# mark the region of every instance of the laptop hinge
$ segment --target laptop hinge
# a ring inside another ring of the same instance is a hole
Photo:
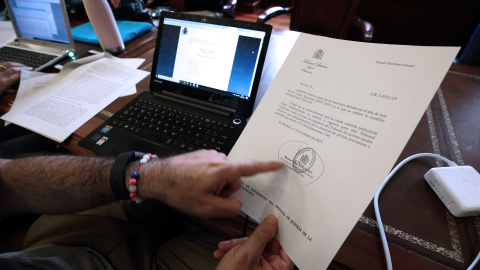
[[[153,95],[157,97],[172,101],[190,106],[203,110],[204,110],[217,114],[225,116],[230,116],[234,113],[234,109],[224,107],[219,105],[208,103],[202,104],[198,101],[197,100],[193,101],[194,100],[190,101],[187,97],[185,97],[171,93],[165,92],[162,94],[158,94],[160,93],[153,92]],[[216,107],[211,107],[211,106],[215,106]]]

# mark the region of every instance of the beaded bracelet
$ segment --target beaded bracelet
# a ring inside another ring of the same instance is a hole
[[[129,152],[125,152],[120,154],[116,157],[111,169],[110,178],[110,185],[112,192],[118,200],[122,201],[130,199],[128,190],[125,184],[125,174],[126,168],[129,163],[137,158],[141,158],[145,153],[131,151]]]
[[[145,154],[140,160],[140,163],[136,170],[132,172],[131,177],[129,181],[129,187],[128,189],[130,193],[130,198],[136,202],[137,203],[143,202],[141,198],[137,196],[137,186],[136,186],[139,179],[139,171],[142,166],[146,163],[152,159],[155,159],[159,157],[157,155],[148,153],[149,154]]]

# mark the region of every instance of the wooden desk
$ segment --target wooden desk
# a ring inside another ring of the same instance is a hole
[[[396,174],[384,190],[380,199],[380,208],[384,224],[388,227],[387,232],[394,269],[464,269],[469,265],[480,250],[480,218],[456,218],[450,215],[439,199],[423,179],[423,175],[432,167],[437,165],[433,159],[420,159],[409,163]],[[427,152],[440,154],[454,161],[460,165],[471,165],[480,172],[480,68],[453,64],[428,108],[401,155],[399,161],[413,154]],[[379,238],[372,204],[365,211],[332,262],[331,269],[385,269],[382,246]],[[275,33],[270,46],[259,94],[261,98],[293,44],[296,33],[285,31]],[[78,129],[62,146],[76,154],[94,155],[91,152],[78,146],[78,141],[127,103],[133,96],[120,98]],[[126,52],[118,57],[138,57],[147,59],[140,69],[150,72],[156,35],[155,30],[126,45]],[[228,237],[239,237],[242,233],[244,220],[240,217],[232,219],[204,220],[203,224],[211,227]],[[0,98],[0,110],[4,112],[8,110],[14,98],[15,93],[9,93]],[[149,76],[137,85],[139,92],[148,90]],[[98,47],[78,43],[77,48],[80,53],[89,49],[99,49]],[[256,224],[248,223],[247,234],[251,233]]]

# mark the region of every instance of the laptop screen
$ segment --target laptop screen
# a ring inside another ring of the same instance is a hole
[[[8,0],[8,4],[10,8],[12,19],[14,22],[19,37],[29,39],[67,44],[69,44],[69,38],[68,31],[63,14],[62,6],[60,0]]]
[[[249,23],[227,19],[192,17],[194,15],[185,15],[181,18],[171,18],[179,15],[174,15],[166,17],[162,16],[159,29],[159,35],[157,39],[156,64],[154,68],[155,81],[166,81],[181,85],[186,86],[192,91],[203,92],[208,91],[213,93],[245,100],[250,100],[256,93],[270,34],[271,28],[264,25],[260,26]]]

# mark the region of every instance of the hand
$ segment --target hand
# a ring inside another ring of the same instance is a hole
[[[295,265],[282,248],[279,242],[274,238],[277,228],[277,219],[273,216],[268,216],[263,222],[259,224],[255,230],[249,238],[234,239],[229,241],[220,242],[218,245],[218,250],[214,252],[214,257],[221,260],[216,269],[233,269],[238,270],[243,269],[247,270],[266,269],[272,269],[276,270],[285,269],[293,269]]]
[[[19,63],[11,62],[0,62],[0,94],[3,94],[10,86],[19,81],[20,77],[20,73],[22,69],[31,70],[33,69],[31,68]]]
[[[247,162],[229,162],[225,154],[212,150],[200,150],[197,151],[164,159],[155,159],[145,164],[139,172],[140,176],[137,193],[139,197],[159,200],[187,214],[204,217],[222,217],[235,216],[239,214],[242,203],[240,199],[235,197],[229,198],[234,192],[241,188],[241,177],[278,169],[284,166],[283,162],[272,161],[268,162],[251,161]]]

